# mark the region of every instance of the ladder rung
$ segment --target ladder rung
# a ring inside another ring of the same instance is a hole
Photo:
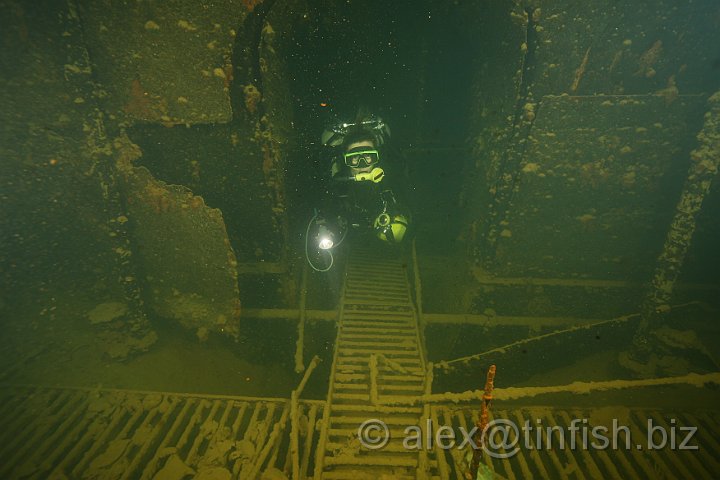
[[[357,299],[353,300],[343,299],[343,303],[347,306],[348,305],[360,305],[364,306],[368,305],[377,306],[389,306],[401,308],[407,308],[409,311],[410,307],[407,302],[399,301],[384,301],[373,299]]]
[[[355,340],[341,338],[337,347],[344,349],[356,349],[375,350],[379,349],[384,350],[392,350],[411,349],[417,353],[418,348],[417,343],[414,337],[411,337],[399,340],[391,338],[384,342],[378,340],[383,338],[381,336],[380,338]]]
[[[377,416],[387,414],[413,414],[420,415],[422,412],[422,407],[405,407],[393,406],[371,405],[334,404],[336,405],[331,405],[331,411],[336,412],[360,412],[368,415],[368,418],[373,418],[369,416]]]
[[[408,426],[413,425],[417,425],[420,420],[418,416],[395,416],[386,414],[378,416],[378,419],[382,421],[389,426],[398,426],[404,429]],[[339,425],[349,425],[349,427],[357,429],[362,423],[368,420],[367,416],[335,416],[331,417],[330,425],[334,428],[338,428]]]
[[[382,382],[397,384],[410,382],[419,383],[424,381],[424,375],[408,375],[390,374],[380,371],[379,376],[379,381]],[[368,383],[369,379],[369,375],[365,373],[348,373],[336,372],[334,378],[335,380],[347,383],[356,381]]]
[[[374,334],[380,334],[384,335],[388,334],[393,335],[415,335],[415,330],[414,325],[410,324],[401,325],[393,325],[386,327],[380,327],[375,324],[374,323],[368,326],[362,326],[344,323],[340,332],[346,336],[360,336],[358,337],[370,336]]]
[[[356,468],[351,468],[347,470],[336,470],[324,472],[322,474],[321,480],[358,480],[358,472]],[[416,480],[416,475],[411,473],[402,474],[398,474],[395,469],[391,469],[391,471],[379,473],[372,478],[381,478],[382,474],[386,475],[382,478],[391,478],[394,480]],[[434,477],[430,480],[434,480],[439,477]],[[388,469],[390,467],[384,467],[384,469]]]
[[[394,442],[390,442],[382,448],[382,451],[385,452],[402,453],[407,452],[407,448],[401,443]],[[338,451],[342,450],[345,446],[345,444],[337,442],[329,442],[325,444],[328,451]]]
[[[358,359],[353,357],[339,359],[336,370],[343,373],[346,372],[363,372],[367,373],[369,371],[368,360],[367,358]],[[425,374],[424,369],[419,366],[414,367],[406,365],[406,362],[398,361],[401,365],[409,374],[413,374],[417,376],[424,376]],[[420,365],[419,360],[416,364]]]
[[[346,310],[343,311],[342,318],[351,319],[375,319],[379,320],[383,319],[388,320],[400,320],[415,319],[415,315],[412,310],[402,311],[371,310]]]
[[[372,353],[378,353],[382,354],[386,357],[393,360],[402,365],[409,363],[416,363],[420,365],[419,353],[415,350],[404,351],[398,350],[387,351],[389,350],[371,349],[346,348],[338,351],[339,357],[342,357],[342,361],[351,361],[368,362],[369,358]]]
[[[378,385],[379,392],[415,392],[419,394],[424,392],[424,384],[408,385],[409,384],[401,385],[394,384],[382,385]],[[349,383],[335,382],[333,385],[334,390],[368,391],[370,387],[366,384]]]
[[[417,452],[410,452],[404,456],[396,455],[362,455],[357,457],[346,455],[342,455],[338,457],[325,457],[325,464],[329,466],[332,465],[345,465],[370,466],[375,465],[379,466],[408,467],[416,467],[418,462],[417,457]]]
[[[416,324],[414,317],[395,317],[375,317],[367,316],[365,317],[343,317],[341,320],[341,326],[358,327],[381,328],[385,329],[401,328],[415,328]]]

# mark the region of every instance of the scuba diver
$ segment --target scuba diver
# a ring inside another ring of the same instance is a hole
[[[354,123],[340,122],[326,129],[321,136],[321,143],[334,151],[320,209],[316,209],[307,226],[305,242],[306,257],[312,269],[322,272],[330,270],[334,261],[333,250],[342,243],[350,231],[358,229],[373,232],[377,238],[391,245],[400,245],[406,237],[409,224],[409,213],[399,203],[387,177],[379,149],[390,135],[389,127],[378,116],[360,114]]]

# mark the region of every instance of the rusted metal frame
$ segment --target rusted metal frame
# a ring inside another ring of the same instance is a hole
[[[107,437],[113,433],[114,428],[109,427],[98,441],[94,442],[92,447],[86,454],[82,461],[73,470],[73,474],[77,475],[81,472],[85,471],[87,464],[93,460],[97,451],[101,447],[107,447],[110,443],[106,443]],[[143,408],[137,408],[127,421],[122,426],[110,442],[114,440],[128,439],[128,433],[137,429],[136,424],[145,412]],[[127,409],[123,409],[125,414],[131,414]],[[120,421],[120,415],[116,420]],[[117,425],[113,422],[113,427]],[[122,415],[124,418],[126,415]]]
[[[127,423],[132,418],[129,411],[122,405],[118,405],[109,423],[104,429],[98,438],[94,439],[83,456],[72,469],[70,478],[79,478],[83,472],[85,472],[87,466],[95,456],[97,452],[101,447],[106,445],[107,439],[117,431],[120,426],[121,422]]]
[[[320,358],[316,355],[311,361],[298,387],[291,393],[291,424],[290,449],[292,456],[292,478],[297,480],[300,476],[299,440],[299,410],[298,405],[299,397],[302,393],[311,374],[317,366]]]
[[[185,422],[185,418],[196,400],[193,398],[179,400],[183,405],[181,411],[178,413],[169,429],[159,444],[153,456],[148,462],[143,470],[141,477],[141,480],[146,480],[153,477],[157,471],[157,467],[162,458],[164,458],[164,451],[176,433],[179,427]]]
[[[378,379],[378,361],[376,353],[371,353],[369,360],[369,377],[370,383],[369,387],[370,397],[370,402],[373,406],[379,404]]]
[[[455,478],[460,479],[464,479],[464,476],[462,468],[462,453],[457,449],[450,449],[449,452],[453,461],[452,466],[455,473]],[[454,423],[452,419],[452,414],[450,410],[447,406],[439,406],[438,415],[439,425],[443,425],[454,426]]]
[[[299,373],[304,371],[305,367],[303,359],[304,343],[304,337],[306,316],[305,307],[306,309],[307,289],[308,267],[307,262],[303,262],[303,269],[300,290],[300,294],[298,324],[298,337],[296,342],[295,361],[295,372]]]
[[[258,436],[260,435],[260,431],[256,428],[259,421],[260,414],[263,409],[263,403],[261,402],[251,403],[252,407],[252,413],[249,420],[247,425],[245,426],[242,438],[245,439],[245,438],[250,439],[247,433],[256,431]],[[260,442],[258,441],[258,437],[256,437],[251,439],[255,444],[257,448]]]
[[[269,460],[268,463],[269,466],[273,465],[275,466],[284,472],[292,472],[292,464],[293,460],[292,456],[292,452],[290,448],[286,449],[284,461],[283,461],[282,465],[278,464],[277,458],[279,454],[282,441],[276,442]]]
[[[75,442],[80,429],[86,427],[87,422],[81,420],[86,420],[83,416],[88,402],[87,398],[77,398],[79,405],[72,405],[76,408],[70,414],[65,417],[61,424],[54,429],[50,429],[53,433],[47,436],[42,444],[34,449],[29,459],[34,459],[33,463],[39,466],[39,470],[32,476],[37,477],[44,477],[53,467],[54,459]],[[38,429],[48,431],[41,427]],[[66,431],[70,428],[70,432]]]
[[[436,368],[440,368],[444,369],[451,368],[456,364],[464,364],[470,361],[476,361],[487,355],[492,353],[503,352],[510,348],[529,343],[581,330],[586,330],[613,323],[622,323],[632,319],[640,318],[640,314],[632,314],[607,320],[600,321],[596,323],[576,326],[539,335],[533,337],[527,338],[480,353],[446,361],[441,361],[436,364]]]
[[[472,452],[472,457],[470,469],[472,478],[477,478],[479,466],[482,461],[483,449],[478,447],[483,447],[485,440],[485,433],[489,424],[490,408],[493,398],[494,380],[496,372],[496,365],[492,364],[489,368],[487,372],[483,391],[481,407],[478,420],[474,423],[478,430],[474,438],[476,442],[475,447]],[[488,467],[494,472],[494,468],[491,462]]]
[[[77,459],[81,452],[85,451],[88,445],[95,440],[102,425],[102,431],[110,427],[105,425],[106,419],[110,418],[112,424],[112,419],[117,411],[121,409],[120,405],[114,404],[109,410],[96,413],[91,422],[84,424],[78,424],[78,427],[68,435],[68,439],[73,439],[74,447],[64,454],[62,459],[57,465],[53,467],[52,471],[48,476],[51,478],[59,478],[63,475],[67,476],[70,472],[65,470],[69,464]],[[63,453],[61,449],[56,449],[56,453]],[[51,465],[55,460],[50,460],[47,464]],[[82,434],[79,432],[82,426]]]
[[[291,425],[290,446],[288,454],[291,456],[292,474],[291,478],[295,479],[299,478],[300,472],[299,443],[299,425],[298,394],[296,390],[291,393],[291,409],[290,413]]]
[[[35,419],[35,415],[33,411],[22,408],[23,399],[19,401],[20,405],[16,405],[11,415],[4,416],[0,418],[8,418],[12,417],[13,419],[7,427],[2,440],[0,450],[0,458],[6,458],[12,448],[17,448],[22,444],[23,438],[31,433],[31,429],[27,429],[27,425],[32,423]],[[56,402],[60,401],[64,393],[63,391],[56,391],[51,393],[46,391],[38,394],[48,397],[45,402],[46,406],[44,410],[47,411],[52,409]]]
[[[136,453],[130,464],[125,469],[121,478],[123,480],[131,477],[136,478],[135,471],[140,468],[144,469],[149,464],[147,460],[144,465],[140,464],[147,455],[156,440],[161,436],[163,431],[167,426],[168,419],[180,401],[169,397],[163,396],[159,404],[150,410],[140,428],[144,428],[153,423],[152,429],[140,448]],[[160,416],[159,420],[155,421],[156,416]]]
[[[418,459],[417,478],[427,478],[431,475],[428,459],[428,446],[424,446],[420,450]],[[426,366],[426,372],[424,380],[424,390],[425,394],[430,394],[432,390],[433,374],[432,362]],[[422,414],[420,418],[420,425],[432,425],[431,412],[431,408],[430,404],[424,404]],[[433,447],[436,453],[442,450],[435,444]]]
[[[631,445],[630,451],[633,453],[624,452],[624,448],[613,449],[613,454],[611,458],[605,451],[606,450],[598,451],[599,456],[605,456],[609,457],[609,461],[614,465],[620,464],[621,468],[618,469],[622,474],[623,478],[643,478],[643,476],[637,474],[635,469],[627,457],[632,455],[634,453],[634,445]],[[575,418],[578,418],[582,416],[582,412],[577,412]],[[635,477],[631,476],[635,474]]]
[[[232,402],[221,400],[216,400],[215,403],[219,402],[221,406],[224,405],[224,409],[218,422],[215,430],[209,438],[207,438],[207,444],[205,445],[204,452],[207,452],[216,442],[219,435],[227,426],[227,421],[231,412],[234,410],[234,402]],[[196,465],[198,462],[195,457],[199,457],[199,461],[202,461],[202,455],[198,453],[202,447],[202,442],[192,457],[188,456],[186,463]],[[217,415],[217,410],[210,413],[205,421],[214,421],[214,419]],[[197,436],[202,440],[202,435]]]
[[[0,418],[11,418],[9,417],[17,418],[15,413],[21,410],[27,400],[37,394],[34,389],[30,389],[30,391],[15,394],[8,388],[4,388],[9,395],[3,395],[0,401]],[[0,433],[0,444],[7,444],[4,440],[11,432],[4,432]],[[37,391],[39,394],[40,390]]]
[[[305,386],[308,380],[310,375],[316,367],[319,361],[319,357],[315,356],[306,370],[302,380],[297,388],[293,393],[290,402],[286,402],[280,420],[273,425],[272,431],[265,442],[265,434],[258,439],[256,445],[264,445],[255,461],[253,466],[248,475],[248,478],[255,478],[264,464],[272,450],[276,448],[276,443],[279,441],[288,421],[290,414],[295,412],[295,419],[291,418],[291,448],[297,456],[297,406],[298,398]],[[295,435],[292,434],[293,422],[295,425]],[[272,414],[268,413],[267,419],[272,418]],[[275,405],[271,405],[273,413]],[[293,460],[293,468],[295,468],[295,460]],[[299,470],[299,459],[298,461],[298,472]]]
[[[425,340],[425,330],[427,325],[427,321],[423,307],[422,281],[421,279],[419,263],[417,255],[416,242],[414,238],[411,247],[413,278],[413,286],[415,294],[414,305],[415,314],[417,317],[418,339],[422,342],[418,345],[423,354],[423,358],[427,358],[427,346]]]
[[[565,441],[564,433],[564,429],[556,423],[552,415],[545,415],[540,417],[541,423],[535,423],[534,428],[541,432],[540,438],[541,444],[535,446],[534,450],[536,449],[542,452],[541,458],[550,459],[550,465],[546,465],[549,470],[551,464],[555,468],[555,472],[548,478],[560,478],[564,480],[569,478],[563,463],[560,458],[560,452],[565,451],[571,451],[564,444],[562,449],[559,446],[552,443],[553,439],[552,432],[558,429],[563,442]],[[538,420],[538,418],[531,418],[531,425],[533,420]],[[572,465],[577,465],[578,464],[573,462],[568,464]],[[612,478],[625,478],[620,476]],[[535,437],[537,441],[537,434]],[[547,426],[545,422],[548,422]]]
[[[218,427],[213,436],[210,442],[216,442],[218,437],[224,429],[224,428],[228,427],[227,423],[231,412],[233,411],[235,407],[234,402],[226,402],[225,408],[218,424]]]
[[[657,472],[655,470],[655,464],[648,461],[649,459],[646,451],[639,451],[635,446],[635,442],[630,442],[630,453],[635,463],[644,473],[637,478],[653,478],[657,476]],[[645,427],[637,424],[632,416],[631,416],[627,426],[630,430],[630,435],[631,439],[647,438],[647,432],[644,431]],[[657,465],[661,465],[664,472],[669,472],[670,470],[667,465],[665,465],[659,454],[651,458]],[[599,455],[607,456],[603,450]]]
[[[684,184],[675,209],[675,214],[670,224],[663,247],[658,259],[648,292],[641,308],[642,318],[635,340],[636,345],[645,350],[649,348],[646,337],[649,323],[664,312],[672,297],[675,284],[680,274],[695,232],[697,219],[705,199],[720,168],[720,90],[708,99],[709,109],[705,116],[704,124],[697,137],[699,146],[690,153],[690,164]]]
[[[528,454],[534,465],[536,470],[540,473],[539,478],[555,478],[549,474],[543,461],[538,452],[537,448],[529,448],[530,452]],[[521,412],[518,411],[514,411],[513,414],[516,425],[524,425],[525,419]],[[521,450],[518,454],[523,455],[525,450]],[[510,419],[509,411],[507,418]]]
[[[246,478],[256,478],[274,446],[275,446],[275,442],[281,435],[287,422],[290,412],[290,402],[286,402],[285,404],[279,421],[274,424],[268,440],[266,443],[259,441],[255,445],[264,445],[257,456],[253,465]]]
[[[233,439],[238,440],[239,429],[241,425],[248,407],[248,402],[233,402],[234,406],[238,408],[238,412],[233,423],[231,427],[231,431],[233,435]]]
[[[49,470],[53,469],[57,458],[62,454],[67,459],[73,450],[70,446],[77,446],[82,436],[81,432],[87,432],[89,428],[96,424],[100,413],[96,413],[94,417],[86,417],[87,409],[78,408],[77,414],[71,416],[64,422],[75,426],[70,431],[66,433],[61,425],[46,441],[45,451],[49,447],[51,448],[43,455],[43,447],[38,448],[34,453],[35,457],[40,458],[40,471],[36,473],[36,477],[46,476]],[[84,403],[89,404],[89,399]],[[78,421],[78,416],[82,417]],[[66,451],[70,448],[70,452]]]
[[[202,428],[205,422],[213,420],[223,402],[219,400],[214,400],[209,413],[204,417],[204,421],[201,423],[198,422],[200,427],[200,432],[195,436],[191,446],[185,458],[185,462],[189,465],[195,465],[197,460],[198,453],[201,445],[204,442],[205,438],[202,434]]]
[[[695,435],[699,441],[695,442],[696,445],[705,445],[704,451],[703,461],[707,466],[710,471],[715,472],[720,471],[720,461],[717,459],[720,458],[720,443],[715,437],[715,433],[717,428],[718,420],[716,419],[698,416],[685,412],[683,415],[685,425],[693,426],[697,428]]]
[[[610,457],[605,450],[597,450],[597,458],[599,459],[599,463],[604,467],[606,471],[605,476],[609,476],[611,478],[624,478],[624,475],[621,475],[616,466],[614,458]],[[633,432],[633,436],[635,435]]]
[[[339,349],[335,348],[333,355],[333,362],[331,368],[331,375],[322,420],[322,426],[318,442],[315,459],[315,466],[312,478],[321,479],[324,466],[325,451],[331,413],[332,402],[334,393],[335,374],[339,360]],[[339,319],[339,324],[336,339],[336,343],[339,341],[344,323],[346,306],[344,300],[341,300],[340,304]],[[344,295],[347,287],[348,267],[346,267],[340,298],[344,299]]]
[[[238,395],[216,394],[206,394],[175,392],[162,392],[146,390],[140,390],[113,388],[81,387],[75,386],[48,386],[27,384],[15,385],[18,388],[34,388],[39,390],[64,392],[71,391],[92,392],[97,394],[98,392],[107,393],[115,393],[127,395],[152,395],[163,394],[186,398],[192,398],[198,400],[212,400],[217,399],[226,400],[256,402],[281,403],[286,402],[288,398],[274,397],[254,397]],[[306,403],[323,403],[319,400],[302,400]]]
[[[417,311],[417,313],[421,318],[423,313],[422,290],[421,275],[420,277],[419,264],[417,255],[416,242],[414,238],[411,246],[412,250],[411,255],[412,255],[413,275],[413,282],[415,294],[415,300]]]
[[[238,433],[237,438],[251,440],[255,448],[254,451],[254,455],[241,469],[238,476],[241,478],[245,478],[245,474],[247,473],[248,469],[252,469],[260,454],[260,443],[257,438],[249,438],[248,433],[253,431],[256,427],[258,420],[262,404],[260,402],[248,404],[252,406],[252,412],[244,429],[241,436],[239,436],[239,429],[242,425],[242,419],[240,413],[237,418],[234,425],[237,425]],[[241,411],[244,417],[244,411]]]
[[[303,452],[300,468],[300,480],[307,478],[307,475],[309,464],[310,455],[313,450],[312,448],[316,430],[316,422],[318,411],[318,405],[312,405],[309,410],[308,417],[308,423],[304,449]]]
[[[571,393],[575,395],[584,395],[591,392],[618,390],[666,385],[690,385],[703,388],[707,383],[720,383],[720,372],[704,374],[689,374],[681,376],[634,380],[618,380],[591,382],[575,382],[565,385],[530,387],[508,387],[494,390],[494,398],[502,400],[515,400],[543,395],[563,393]],[[480,390],[472,390],[467,392],[423,395],[388,401],[385,405],[406,405],[410,406],[424,402],[437,403],[452,402],[456,403],[461,402],[481,400],[484,393]]]
[[[265,416],[262,421],[263,429],[259,431],[259,434],[256,440],[257,445],[265,445],[266,442],[271,443],[266,439],[272,434],[271,427],[276,416],[276,411],[281,404],[273,403],[268,404],[262,404],[262,406],[266,408],[265,412]],[[286,400],[282,405],[288,404],[288,416],[289,414],[289,404]],[[283,423],[283,429],[280,433],[284,430],[285,423]],[[285,412],[285,408],[283,408],[283,413]],[[271,452],[272,448],[268,451]],[[275,447],[272,444],[271,447]]]
[[[509,480],[533,478],[526,459],[522,451],[518,452],[514,457],[511,450],[509,453],[505,445],[501,445],[497,452],[500,456],[504,457],[501,462],[497,462],[502,469],[502,474],[500,471],[492,461],[491,457],[486,457],[488,460],[484,463],[493,473],[495,477]],[[522,472],[520,477],[517,476],[513,470],[512,465],[514,459],[519,464],[521,472]],[[517,440],[518,445],[521,443],[519,437]],[[528,476],[524,476],[526,471],[528,472]]]
[[[470,470],[470,466],[466,460],[466,456],[464,452],[453,446],[450,451],[457,454],[454,456],[457,467],[460,471],[462,475],[457,478],[462,479],[466,479],[472,476]],[[461,410],[457,410],[454,412],[455,416],[455,422],[462,431],[469,432],[471,431],[465,418],[465,413]],[[453,421],[449,424],[452,425]]]
[[[505,477],[509,480],[533,478],[533,475],[524,453],[521,449],[512,459],[518,462],[520,470],[520,475],[518,478],[512,468],[511,455],[507,450],[504,444],[502,443],[498,453],[506,457],[499,464],[504,468],[503,473]],[[507,418],[507,412],[501,412],[497,417],[493,416],[493,418]],[[496,471],[493,463],[489,462],[488,465]],[[520,445],[520,439],[518,439],[517,445]]]
[[[702,467],[698,461],[694,452],[690,452],[684,449],[676,448],[671,445],[667,445],[671,448],[663,448],[662,453],[667,453],[667,456],[680,473],[682,478],[704,478],[709,472]],[[656,411],[648,411],[646,417],[648,419],[652,418],[655,424],[663,427],[666,434],[674,436],[678,428],[675,424],[671,425]],[[693,472],[687,467],[693,466]]]
[[[139,420],[143,417],[145,413],[144,409],[142,407],[136,408],[134,412],[131,416],[129,420],[124,424],[118,433],[115,438],[118,439],[127,439],[130,432],[134,431],[137,427],[136,425]]]
[[[37,442],[41,442],[45,437],[45,429],[32,429],[28,428],[27,431],[31,435],[29,439],[25,437],[18,438],[15,444],[20,447],[9,458],[3,451],[2,458],[8,459],[0,468],[0,476],[7,478],[13,467],[18,464],[25,456],[27,452],[33,448]],[[55,426],[59,420],[69,417],[67,416],[73,413],[74,402],[77,395],[69,394],[66,396],[61,395],[58,399],[63,398],[57,411],[48,416],[52,419]],[[56,407],[55,402],[53,402],[52,408]]]
[[[580,452],[583,462],[586,467],[589,478],[603,478],[603,474],[594,459],[592,455],[590,455],[587,448],[585,448],[584,442],[578,441],[577,436],[580,432],[573,432],[573,436],[575,439],[575,445],[580,447],[575,450]],[[561,410],[559,414],[560,418],[565,422],[566,427],[572,424],[572,420],[566,411]],[[575,411],[573,417],[578,418],[583,414],[579,412]],[[635,473],[633,469],[629,471]],[[568,428],[567,431],[571,431]],[[579,415],[575,414],[579,413]]]
[[[450,479],[450,472],[445,453],[445,450],[441,448],[436,444],[433,448],[437,464],[438,471],[441,479]],[[438,417],[438,409],[442,407],[430,406],[430,419],[433,425],[438,426],[440,425]]]
[[[210,402],[202,398],[197,404],[189,420],[185,425],[181,435],[176,444],[177,452],[181,457],[185,452],[184,451],[192,433],[196,426],[201,423],[200,420],[204,415],[204,411],[208,406]],[[191,444],[189,448],[191,448]]]

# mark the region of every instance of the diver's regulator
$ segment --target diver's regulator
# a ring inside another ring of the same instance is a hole
[[[348,176],[349,177],[335,177],[336,180],[355,181],[361,182],[362,181],[370,181],[374,183],[380,183],[383,179],[385,175],[384,170],[379,167],[375,167],[369,172],[363,172]]]

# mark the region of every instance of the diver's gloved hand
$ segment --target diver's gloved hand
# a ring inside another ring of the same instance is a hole
[[[381,182],[384,177],[384,170],[379,167],[375,167],[369,172],[358,173],[354,177],[355,181],[371,181],[375,183]]]

